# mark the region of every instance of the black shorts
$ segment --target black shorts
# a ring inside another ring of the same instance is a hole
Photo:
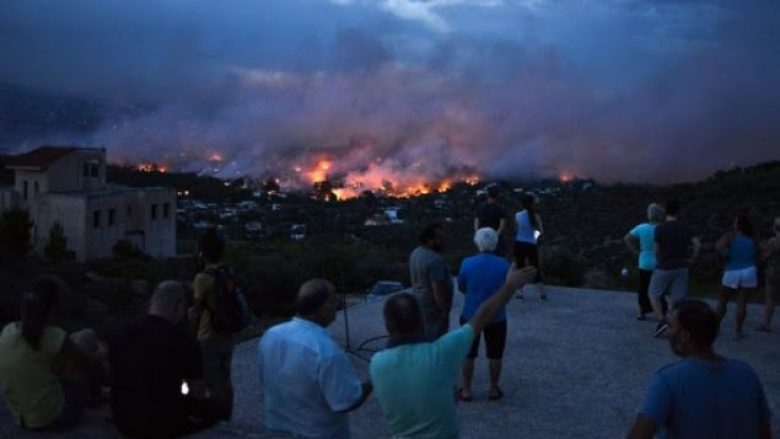
[[[537,270],[537,274],[534,280],[534,283],[542,282],[542,277],[539,262],[539,254],[537,245],[526,242],[515,241],[513,246],[515,261],[517,268],[522,268],[528,266],[534,266]]]
[[[501,359],[505,348],[507,331],[507,323],[504,319],[503,321],[495,322],[488,324],[481,334],[476,334],[467,358],[472,359],[476,358],[478,355],[480,340],[484,333],[487,355],[487,359]],[[461,325],[465,325],[468,321],[461,316],[460,321]]]

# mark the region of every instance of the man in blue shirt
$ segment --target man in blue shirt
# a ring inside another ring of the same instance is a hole
[[[668,331],[671,348],[682,360],[662,368],[655,373],[647,389],[646,396],[637,420],[628,437],[632,439],[652,438],[659,431],[661,437],[692,438],[771,438],[770,413],[761,382],[750,366],[743,362],[722,357],[713,351],[712,346],[718,332],[719,321],[712,309],[703,302],[694,300],[682,300],[675,305]]]

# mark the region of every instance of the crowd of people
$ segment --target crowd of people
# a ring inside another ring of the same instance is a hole
[[[543,226],[532,197],[523,198],[523,209],[515,215],[514,261],[510,266],[501,236],[506,229],[506,211],[498,205],[496,188],[491,188],[474,221],[475,254],[463,260],[454,278],[442,254],[445,243],[444,229],[435,223],[423,229],[409,259],[410,290],[389,296],[383,306],[384,325],[389,336],[387,345],[370,359],[368,380],[362,380],[350,358],[326,329],[335,319],[340,304],[335,286],[325,278],[304,281],[295,298],[296,316],[267,330],[257,343],[257,366],[264,404],[264,422],[269,430],[306,438],[350,438],[348,415],[373,395],[381,408],[391,438],[457,438],[459,433],[455,404],[474,401],[472,382],[480,341],[484,339],[489,375],[488,399],[494,401],[505,397],[500,385],[503,353],[508,339],[505,307],[514,297],[522,298],[525,286],[537,283],[541,299],[547,300],[540,269],[538,245]],[[199,253],[204,267],[190,285],[171,280],[158,284],[151,298],[147,314],[126,324],[100,342],[90,329],[69,335],[56,324],[57,301],[68,289],[59,278],[38,278],[21,300],[21,320],[8,324],[0,334],[0,384],[4,398],[17,424],[30,430],[57,431],[77,425],[86,407],[109,399],[114,423],[125,436],[149,438],[169,438],[185,435],[232,418],[234,396],[231,371],[236,316],[225,311],[227,298],[235,296],[232,274],[224,263],[225,243],[213,228],[200,237]],[[656,336],[667,333],[672,350],[683,359],[655,372],[629,438],[649,438],[661,432],[670,437],[771,437],[769,408],[760,380],[748,364],[719,355],[712,349],[730,297],[737,298],[736,336],[744,337],[745,306],[749,292],[758,286],[757,266],[765,266],[767,294],[765,318],[759,330],[770,331],[774,300],[780,286],[780,218],[774,219],[774,237],[758,245],[749,220],[741,215],[715,245],[725,258],[723,288],[715,311],[704,302],[687,298],[689,270],[702,246],[696,232],[680,218],[680,204],[672,199],[663,206],[652,204],[647,209],[648,220],[625,235],[626,246],[639,257],[638,320],[651,313],[657,318]],[[449,328],[455,290],[464,294],[458,329]],[[713,413],[729,414],[713,419]]]

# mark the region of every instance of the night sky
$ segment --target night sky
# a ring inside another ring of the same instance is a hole
[[[93,132],[30,135],[17,149],[53,142],[107,147],[112,160],[135,162],[151,159],[189,170],[205,167],[215,153],[224,158],[223,173],[271,174],[310,164],[323,155],[334,159],[334,173],[362,172],[369,166],[440,177],[459,169],[473,169],[488,178],[518,178],[570,174],[605,181],[664,182],[697,180],[716,170],[780,158],[780,2],[767,0],[725,1],[620,0],[212,0],[50,0],[0,0],[0,83],[26,87],[54,95],[82,96],[125,111],[110,112]]]

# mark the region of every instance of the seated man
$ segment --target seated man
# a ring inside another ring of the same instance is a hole
[[[349,424],[346,413],[357,408],[366,400],[372,389],[371,383],[362,383],[347,355],[325,329],[335,318],[338,305],[338,299],[332,284],[324,280],[314,279],[306,282],[301,286],[296,299],[297,315],[291,321],[274,326],[263,335],[258,345],[260,382],[264,387],[265,424],[269,429],[292,434],[299,437],[344,439],[350,436]]]
[[[512,270],[499,290],[481,305],[468,323],[433,342],[426,342],[424,330],[424,319],[420,304],[413,295],[404,293],[393,296],[386,303],[384,309],[385,324],[390,337],[387,349],[375,354],[371,361],[370,368],[371,379],[376,388],[376,396],[381,406],[391,435],[397,438],[458,438],[458,428],[455,411],[455,382],[460,367],[469,352],[474,339],[493,319],[497,312],[503,308],[516,291],[536,277],[536,268],[528,267],[521,270]]]
[[[186,381],[190,387],[196,387],[202,375],[200,347],[196,339],[183,328],[178,326],[184,317],[187,306],[184,287],[178,281],[164,281],[157,287],[151,300],[149,314],[126,325],[109,340],[110,377],[112,386],[111,403],[115,422],[125,435],[152,438],[168,438],[186,434],[205,428],[214,422],[215,417],[208,405],[208,401],[195,396],[182,394],[182,384]]]
[[[770,413],[761,382],[751,367],[743,362],[722,357],[713,351],[712,345],[718,333],[719,319],[710,307],[703,302],[694,300],[681,300],[675,305],[668,331],[672,351],[684,359],[658,370],[649,384],[645,400],[635,425],[629,434],[629,439],[653,438],[659,430],[664,433],[663,437],[688,438],[771,438]]]

